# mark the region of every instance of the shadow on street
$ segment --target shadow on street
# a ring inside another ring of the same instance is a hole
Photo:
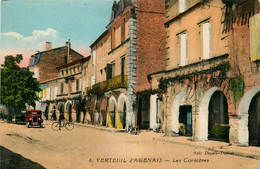
[[[1,153],[0,158],[1,160],[0,165],[1,169],[12,169],[16,168],[23,169],[45,169],[45,167],[41,166],[41,165],[26,158],[18,154],[13,152],[6,148],[2,146],[0,146],[0,151]]]

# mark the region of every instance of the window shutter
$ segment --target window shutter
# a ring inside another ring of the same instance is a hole
[[[210,45],[211,41],[210,38],[211,40],[210,24],[211,23],[207,22],[203,24],[203,58],[205,59],[209,59],[211,54],[210,51],[211,53],[211,47],[210,49],[211,43]]]
[[[188,34],[184,33],[180,35],[181,39],[180,51],[181,61],[181,66],[183,66],[187,64],[187,35]]]
[[[251,61],[253,61],[260,60],[260,39],[259,41],[260,37],[260,14],[258,14],[250,18],[250,47]]]

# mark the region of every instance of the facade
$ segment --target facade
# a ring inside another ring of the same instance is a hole
[[[40,100],[39,102],[36,102],[36,109],[39,109],[43,111],[46,119],[48,119],[52,114],[53,106],[49,104],[52,99],[52,101],[58,98],[56,98],[56,97],[58,90],[58,86],[56,85],[58,76],[58,71],[56,67],[60,65],[74,61],[83,58],[83,56],[78,53],[72,49],[71,50],[71,45],[69,41],[66,46],[61,47],[52,49],[51,44],[52,43],[47,42],[46,45],[46,51],[40,52],[31,56],[30,62],[29,69],[34,72],[34,76],[40,81],[40,86],[42,90],[42,91],[38,93]]]
[[[83,74],[84,72],[83,65],[90,60],[90,56],[85,58],[79,59],[63,65],[57,66],[58,73],[58,77],[49,80],[44,82],[47,87],[47,98],[43,97],[41,100],[42,103],[47,105],[49,113],[47,118],[52,118],[57,120],[61,113],[66,119],[70,121],[75,121],[79,122],[83,121],[85,114],[84,110],[82,107],[84,104],[84,97],[83,99],[84,92]]]
[[[56,67],[60,65],[68,63],[68,62],[83,58],[83,56],[77,52],[72,49],[71,48],[70,42],[65,46],[60,47],[52,49],[51,44],[52,43],[47,42],[46,45],[46,50],[41,52],[39,52],[31,56],[30,63],[29,67],[30,71],[34,72],[35,76],[40,82],[55,78],[59,75],[58,74]]]
[[[107,26],[107,30],[90,46],[92,51],[91,58],[92,65],[89,66],[89,70],[92,70],[90,81],[85,93],[87,97],[87,115],[89,113],[90,123],[121,129],[127,129],[136,125],[149,127],[149,109],[143,109],[136,112],[136,93],[151,88],[146,76],[150,73],[163,70],[165,65],[164,56],[165,30],[163,24],[165,19],[164,14],[164,0],[157,1],[153,0],[147,1],[137,0],[133,1],[129,0],[121,0],[118,2],[114,1],[110,22]],[[143,119],[139,124],[138,117],[143,117]],[[149,108],[149,101],[146,100],[147,104]],[[142,99],[137,98],[141,101]]]
[[[40,87],[42,88],[42,92],[39,93],[39,97],[44,99],[43,100],[47,99],[47,93],[49,93],[48,85],[45,82],[55,78],[57,78],[58,74],[56,67],[63,64],[82,58],[83,58],[83,56],[72,49],[71,50],[71,46],[70,42],[67,42],[67,46],[61,46],[63,47],[53,48],[53,50],[50,42],[46,42],[46,49],[45,51],[39,52],[31,56],[30,63],[29,67],[30,71],[34,72],[34,77],[38,79],[40,83]],[[39,109],[43,111],[47,111],[46,106],[48,105],[47,104],[36,102],[36,109]]]
[[[236,115],[232,117],[230,132],[230,141],[241,145],[260,146],[260,81],[259,65],[260,57],[259,41],[260,33],[260,16],[259,12],[260,8],[260,3],[256,0],[250,0],[246,1],[238,0],[231,4],[227,4],[225,19],[225,30],[229,35],[231,37],[229,41],[230,51],[230,62],[232,70],[230,73],[233,82],[233,86],[239,86],[240,91],[235,89],[238,87],[233,87],[234,105],[233,109],[229,111]]]
[[[166,16],[167,20],[165,24],[167,33],[166,44],[166,70],[148,75],[155,94],[151,98],[151,104],[158,106],[150,112],[157,120],[153,120],[161,124],[161,130],[169,136],[185,135],[190,137],[196,141],[204,141],[211,139],[222,141],[227,141],[234,144],[251,145],[259,144],[259,66],[258,62],[259,58],[259,41],[254,39],[259,37],[259,33],[255,30],[259,29],[259,3],[253,0],[245,2],[239,1],[234,2],[217,0],[213,1],[169,0],[166,4]]]

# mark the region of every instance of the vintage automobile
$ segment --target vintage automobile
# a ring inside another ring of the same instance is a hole
[[[26,113],[27,112],[23,111],[21,112],[15,116],[14,121],[16,124],[19,123],[25,123],[26,121]]]
[[[27,110],[26,115],[26,127],[29,128],[31,126],[38,126],[42,128],[43,128],[43,124],[42,111],[40,110]]]

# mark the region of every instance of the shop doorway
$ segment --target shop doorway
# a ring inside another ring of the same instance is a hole
[[[180,115],[179,113],[179,135],[190,136],[192,136],[192,106],[190,105],[186,105],[184,106],[180,106],[179,111]]]

